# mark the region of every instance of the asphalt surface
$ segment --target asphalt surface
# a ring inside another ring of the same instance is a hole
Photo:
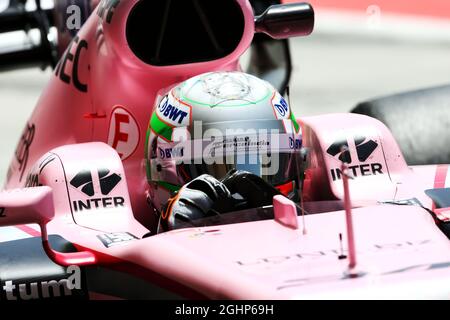
[[[360,101],[375,97],[412,89],[450,83],[450,46],[418,42],[408,43],[389,40],[377,40],[369,38],[336,37],[332,35],[317,34],[309,37],[291,40],[294,69],[291,85],[293,107],[297,116],[314,115],[335,112],[347,112]],[[37,69],[0,73],[0,104],[4,113],[0,120],[0,184],[4,181],[9,163],[24,125],[51,74],[50,70],[43,72]]]

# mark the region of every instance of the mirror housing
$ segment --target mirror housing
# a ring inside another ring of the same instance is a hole
[[[277,222],[284,226],[295,230],[299,228],[298,223],[297,208],[294,202],[287,198],[283,195],[277,195],[273,197],[273,201],[274,217]]]
[[[62,253],[52,249],[48,240],[47,225],[54,217],[55,213],[52,190],[49,186],[45,186],[38,187],[6,190],[0,192],[0,227],[28,224],[39,224],[41,231],[41,235],[43,247],[49,258],[56,263],[63,266],[78,265],[78,266],[89,265],[96,263],[96,258],[92,252],[84,251],[86,252]]]
[[[3,214],[0,220],[0,227],[5,226],[9,226],[25,224],[32,224],[45,225],[53,219],[54,215],[54,210],[52,190],[49,186],[41,187],[5,190],[0,193],[0,207],[3,208]]]
[[[314,26],[314,11],[311,5],[307,3],[290,3],[292,4],[271,5],[265,12],[260,15],[255,17],[255,33],[264,33],[275,39],[284,39],[297,36],[306,36],[312,33]]]

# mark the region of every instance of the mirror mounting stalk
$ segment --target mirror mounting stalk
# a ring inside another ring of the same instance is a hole
[[[55,212],[53,198],[52,189],[47,186],[41,186],[39,187],[7,190],[0,192],[0,206],[3,210],[3,215],[0,221],[0,227],[28,224],[39,224],[41,231],[41,235],[43,247],[46,253],[51,260],[56,263],[63,266],[78,265],[78,266],[91,265],[97,262],[95,255],[91,252],[87,251],[82,252],[66,253],[58,252],[52,249],[48,240],[47,225],[54,217]]]

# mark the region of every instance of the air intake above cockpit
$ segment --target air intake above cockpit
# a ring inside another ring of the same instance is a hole
[[[236,1],[224,0],[142,0],[133,7],[127,21],[126,30],[126,38],[131,49],[136,56],[147,64],[158,66],[163,66],[185,64],[220,59],[233,52],[241,40],[244,30],[244,17],[241,7]]]

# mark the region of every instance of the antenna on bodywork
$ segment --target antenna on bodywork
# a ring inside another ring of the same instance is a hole
[[[349,178],[354,179],[348,173],[348,165],[343,160],[341,166],[343,186],[344,196],[344,204],[346,220],[348,251],[349,264],[348,265],[348,275],[351,277],[357,277],[358,273],[356,270],[357,259],[356,257],[355,240],[353,227],[352,214],[352,209],[349,188]],[[348,148],[344,146],[341,147],[341,152],[345,152]]]
[[[303,196],[303,187],[301,183],[300,171],[300,167],[298,161],[296,161],[296,167],[298,175],[298,181],[299,187],[297,188],[298,190],[300,202],[300,206],[302,217],[302,222],[303,228],[302,232],[305,236],[307,233],[305,218],[305,214]],[[286,85],[286,94],[290,108],[292,108],[290,91],[290,87]]]
[[[342,237],[342,233],[339,233],[339,241],[340,255],[338,257],[339,260],[346,259],[347,257],[344,253]]]

